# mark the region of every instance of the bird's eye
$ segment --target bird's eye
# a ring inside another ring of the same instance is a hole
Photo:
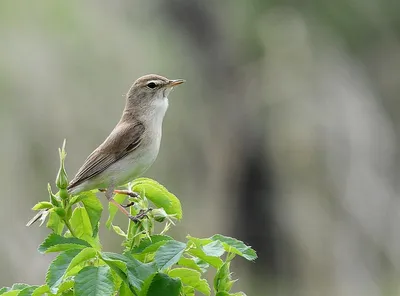
[[[150,82],[147,84],[147,88],[148,87],[152,89],[156,87],[156,83],[152,82]]]

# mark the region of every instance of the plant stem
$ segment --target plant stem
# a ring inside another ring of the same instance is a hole
[[[76,236],[73,230],[71,224],[70,226],[69,220],[68,222],[65,218],[64,220],[65,224],[68,229],[70,232],[72,236],[76,237]]]

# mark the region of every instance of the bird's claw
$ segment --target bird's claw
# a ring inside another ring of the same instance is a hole
[[[148,218],[147,214],[154,209],[150,208],[149,208],[146,210],[141,209],[138,214],[134,216],[130,215],[129,214],[129,219],[133,221],[135,223],[141,222],[139,221],[145,218]]]

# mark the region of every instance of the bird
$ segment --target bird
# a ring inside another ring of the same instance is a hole
[[[121,205],[113,199],[113,194],[118,192],[128,194],[129,192],[122,190],[114,190],[120,186],[124,185],[142,175],[153,163],[156,159],[159,151],[162,135],[162,128],[163,120],[169,105],[168,95],[174,87],[185,82],[182,78],[172,80],[156,74],[150,74],[138,78],[132,85],[126,95],[125,107],[119,121],[109,135],[87,158],[67,187],[68,193],[73,196],[83,192],[98,189],[104,192],[108,200],[132,220],[136,221],[134,217]],[[30,226],[42,216],[40,212],[26,224]]]

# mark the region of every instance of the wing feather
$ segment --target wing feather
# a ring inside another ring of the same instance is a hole
[[[95,150],[90,154],[74,178],[69,184],[68,189],[71,189],[87,180],[99,174],[105,170],[111,165],[139,147],[142,141],[145,128],[141,122],[136,122],[133,124],[121,124],[117,125],[108,138]]]

